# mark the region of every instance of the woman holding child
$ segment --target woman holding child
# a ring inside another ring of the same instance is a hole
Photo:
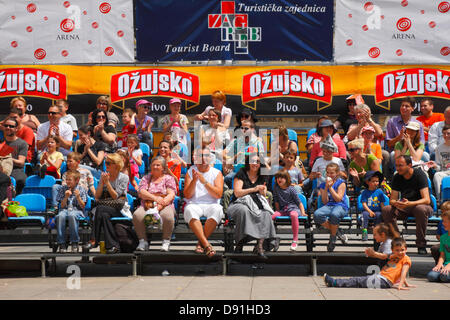
[[[138,189],[139,198],[141,199],[141,206],[133,213],[133,223],[139,240],[139,244],[136,250],[143,251],[148,250],[149,246],[147,239],[144,219],[149,209],[155,206],[162,221],[162,244],[161,251],[169,251],[171,237],[174,225],[175,209],[173,202],[177,191],[175,180],[172,175],[168,173],[169,171],[166,160],[162,156],[157,156],[152,160],[150,173],[140,181]]]

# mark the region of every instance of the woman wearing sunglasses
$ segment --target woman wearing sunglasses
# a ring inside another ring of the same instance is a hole
[[[114,153],[117,149],[117,134],[116,130],[113,126],[108,124],[109,119],[107,115],[107,112],[101,109],[96,109],[92,114],[92,125],[94,129],[94,136],[93,136],[96,141],[100,141],[106,143],[105,153]]]
[[[348,143],[348,151],[352,160],[349,166],[349,173],[353,180],[353,183],[357,186],[361,186],[363,182],[363,179],[367,171],[380,171],[380,160],[376,156],[372,154],[368,154],[364,152],[364,139],[357,139]]]
[[[104,234],[106,253],[115,253],[119,252],[119,243],[110,219],[113,217],[122,217],[120,210],[126,200],[126,193],[129,181],[129,177],[121,172],[124,164],[120,155],[116,153],[106,155],[106,172],[102,172],[95,195],[95,198],[98,204],[95,209],[93,231],[94,241],[87,244],[87,249],[95,248],[98,246],[102,229]]]

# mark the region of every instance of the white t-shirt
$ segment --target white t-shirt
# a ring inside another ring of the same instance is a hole
[[[231,109],[226,107],[227,106],[223,106],[222,108],[221,115],[222,120],[221,122],[222,124],[224,120],[226,115],[230,115],[230,121],[232,117],[232,111]],[[207,106],[204,112],[207,116],[208,115],[210,110],[214,109],[214,107],[212,106]]]
[[[185,198],[187,204],[220,204],[220,199],[217,199],[211,196],[208,191],[203,184],[199,181],[197,181],[193,197],[189,199]],[[209,167],[208,171],[204,173],[201,173],[207,182],[213,185],[215,180],[217,176],[220,172],[219,170],[213,167]],[[193,175],[192,174],[192,170],[199,171],[196,165],[192,165],[187,173],[192,180]]]
[[[385,242],[381,242],[379,247],[378,252],[384,254],[392,254],[391,244],[393,240],[388,238]]]
[[[334,157],[330,160],[326,160],[322,157],[318,158],[315,161],[311,172],[320,172],[322,175],[322,177],[326,177],[326,168],[329,163],[334,163],[338,164],[341,171],[345,171],[345,169],[340,158]]]
[[[73,131],[71,126],[65,123],[60,121],[58,126],[59,128],[59,133],[62,139],[68,141],[73,141]],[[38,127],[36,137],[36,141],[40,141],[45,139],[48,135],[48,133],[50,126],[50,122],[48,121],[43,123]],[[65,156],[67,156],[70,152],[70,150],[65,148],[59,147],[59,152],[60,152]],[[47,150],[47,148],[44,149]]]
[[[61,117],[60,121],[65,123],[71,126],[73,132],[74,131],[78,131],[78,129],[76,120],[74,116],[70,114],[66,114],[66,116],[62,117]]]

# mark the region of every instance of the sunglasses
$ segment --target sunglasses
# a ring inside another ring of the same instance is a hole
[[[98,102],[97,105],[108,105],[108,103],[106,102]]]
[[[48,115],[55,115],[59,114],[59,112],[48,112]]]
[[[12,128],[10,129],[15,128],[17,127],[13,125],[4,125],[5,128]]]
[[[106,119],[106,116],[102,115],[98,115],[97,117],[96,115],[96,119]]]
[[[242,114],[241,117],[242,118],[246,119],[251,117],[249,116],[251,115],[246,114]]]
[[[252,128],[246,127],[241,127],[241,128],[244,132],[249,130]]]
[[[141,105],[139,106],[145,109],[150,109],[150,106],[148,105]]]
[[[353,152],[359,150],[359,148],[352,148],[348,149],[349,152]]]

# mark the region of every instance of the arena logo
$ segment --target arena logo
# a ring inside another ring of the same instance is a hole
[[[234,54],[249,54],[249,42],[258,42],[262,41],[262,34],[261,27],[248,27],[248,14],[240,14],[236,13],[235,5],[235,1],[221,1],[221,14],[208,14],[208,29],[221,29],[221,41],[234,42]]]
[[[403,33],[392,34],[392,39],[415,39],[415,35],[411,33],[404,33],[407,31],[412,27],[412,22],[409,18],[405,17],[401,17],[397,22],[396,25],[397,30],[398,30]]]
[[[66,99],[66,75],[46,70],[29,68],[10,68],[8,69],[0,69],[0,97],[21,95],[28,96],[35,96],[53,99]]]
[[[332,99],[331,92],[331,79],[329,76],[309,71],[293,69],[275,69],[271,70],[266,70],[246,75],[243,78],[243,92],[242,101],[245,103],[266,98],[279,97],[299,97],[323,102],[329,105]]]
[[[406,69],[396,70],[381,74],[376,76],[376,103],[406,96],[415,96],[420,95],[449,98],[450,92],[450,71],[444,70],[424,68],[415,68],[411,69]]]
[[[66,7],[66,12],[69,16],[61,21],[60,26],[60,30],[65,32],[56,36],[56,40],[80,40],[80,35],[71,33],[75,30],[81,30],[81,9],[79,6],[70,4],[67,0],[64,4],[64,7]]]
[[[197,103],[199,102],[199,77],[192,74],[175,70],[165,69],[140,69],[113,75],[111,79],[111,102],[137,97],[160,96],[175,97]]]

